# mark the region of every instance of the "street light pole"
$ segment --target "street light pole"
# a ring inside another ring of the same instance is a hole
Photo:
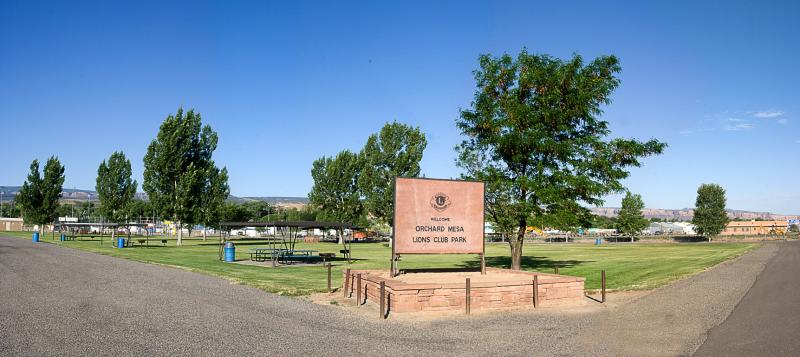
[[[0,217],[4,217],[3,202],[3,198],[4,192],[2,191],[0,191]]]

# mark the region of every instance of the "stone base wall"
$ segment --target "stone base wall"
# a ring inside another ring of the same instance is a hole
[[[539,307],[579,305],[584,303],[584,278],[542,273],[524,272],[487,268],[488,272],[508,274],[511,278],[506,282],[470,282],[470,310],[517,307],[533,307],[533,277],[538,275],[538,287]],[[466,306],[466,291],[465,282],[454,284],[430,284],[408,283],[380,276],[378,271],[364,270],[352,270],[349,283],[345,282],[347,291],[355,299],[357,295],[357,276],[361,273],[361,297],[363,301],[380,302],[380,282],[385,281],[385,302],[390,312],[401,313],[407,312],[464,310]],[[345,279],[347,273],[343,272]]]

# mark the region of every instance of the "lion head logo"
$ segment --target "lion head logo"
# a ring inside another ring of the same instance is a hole
[[[450,197],[445,194],[440,192],[436,194],[431,198],[430,203],[433,208],[440,212],[445,210],[450,206],[451,202]]]

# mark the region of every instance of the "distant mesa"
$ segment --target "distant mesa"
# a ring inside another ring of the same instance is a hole
[[[308,204],[308,197],[260,196],[240,197],[231,195],[227,201],[241,203],[253,201],[262,201],[286,207],[301,207]],[[693,216],[693,208],[673,209],[645,208],[642,212],[646,218],[658,218],[667,220],[690,221]],[[750,220],[760,219],[765,220],[777,220],[800,219],[800,215],[785,215],[766,212],[758,212],[738,210],[728,210],[728,215],[731,219]],[[90,200],[97,201],[97,194],[94,190],[72,189],[64,189],[61,200],[71,202],[80,202]],[[616,217],[620,209],[616,207],[596,207],[591,209],[592,213],[599,216]],[[0,186],[0,192],[3,192],[4,199],[11,199],[19,192],[20,186]],[[138,192],[136,198],[147,199],[146,193]]]
[[[302,197],[265,196],[251,197],[240,197],[231,195],[227,200],[231,202],[241,203],[253,201],[262,201],[274,204],[288,207],[297,206],[302,206],[308,204],[308,197]],[[97,192],[93,190],[75,189],[64,189],[62,193],[62,201],[75,202],[79,202],[91,200],[96,201],[98,197]],[[0,192],[2,192],[5,199],[11,199],[19,193],[21,186],[0,186]],[[142,199],[147,199],[147,194],[143,192],[138,192],[135,198]]]
[[[669,220],[688,221],[693,218],[694,211],[692,208],[670,209],[644,208],[643,212],[644,218],[657,218]],[[757,212],[738,210],[730,210],[726,210],[730,219],[750,220],[760,219],[767,220],[777,220],[800,219],[800,215],[789,215],[775,214],[767,212]],[[597,207],[591,209],[592,213],[596,215],[608,217],[616,217],[620,209],[615,207]]]

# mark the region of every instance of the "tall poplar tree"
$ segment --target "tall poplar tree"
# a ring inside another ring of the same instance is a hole
[[[725,228],[729,221],[726,210],[726,190],[717,184],[703,184],[698,188],[695,208],[692,223],[696,226],[695,230],[699,235],[706,236],[709,242]]]
[[[211,172],[210,168],[214,166],[212,155],[217,146],[218,136],[208,125],[202,125],[200,114],[191,109],[185,113],[181,107],[175,115],[169,115],[161,125],[157,136],[149,145],[144,160],[144,178],[143,187],[155,209],[157,209],[161,216],[175,221],[178,232],[178,245],[182,245],[182,227],[199,222],[202,215],[198,213],[203,203],[201,197],[209,181],[207,175]]]
[[[359,155],[363,160],[362,170],[358,179],[358,185],[365,199],[364,203],[367,211],[381,223],[391,226],[393,222],[394,177],[417,177],[420,173],[420,162],[427,144],[426,136],[419,128],[396,122],[392,122],[383,126],[379,133],[371,135]]]
[[[107,221],[117,223],[121,223],[125,222],[129,212],[129,208],[135,195],[138,184],[132,177],[131,163],[126,157],[123,152],[114,152],[107,161],[103,161],[98,168],[95,188],[98,194],[100,205],[100,211]]]
[[[30,171],[26,180],[23,184],[18,195],[15,199],[21,208],[22,214],[25,221],[40,225],[41,232],[44,232],[44,226],[49,223],[52,223],[57,217],[56,213],[59,207],[59,199],[61,196],[64,179],[64,169],[57,157],[51,156],[47,161],[44,167],[44,174],[40,175],[39,164],[39,160],[33,160],[30,166]]]
[[[479,60],[480,67],[474,73],[477,86],[471,108],[462,110],[456,124],[466,138],[457,148],[460,158],[484,157],[480,172],[469,175],[489,183],[486,190],[496,187],[511,195],[502,201],[503,208],[516,224],[516,235],[509,240],[511,251],[511,269],[521,270],[523,240],[529,221],[536,220],[547,212],[563,214],[582,214],[586,210],[575,210],[581,204],[600,205],[605,194],[623,191],[622,180],[630,175],[626,168],[640,166],[640,158],[661,153],[666,145],[656,140],[642,142],[632,139],[609,139],[608,122],[599,119],[604,105],[611,104],[611,95],[620,83],[617,73],[622,70],[615,56],[600,56],[586,65],[581,56],[575,55],[568,61],[545,55],[530,54],[524,49],[517,57],[482,55]]]
[[[199,197],[201,201],[199,207],[198,213],[200,214],[198,221],[203,224],[203,240],[206,240],[208,227],[219,229],[219,224],[222,219],[225,206],[225,201],[231,192],[228,183],[228,175],[227,168],[219,169],[212,163],[207,169],[202,187],[202,191]]]

